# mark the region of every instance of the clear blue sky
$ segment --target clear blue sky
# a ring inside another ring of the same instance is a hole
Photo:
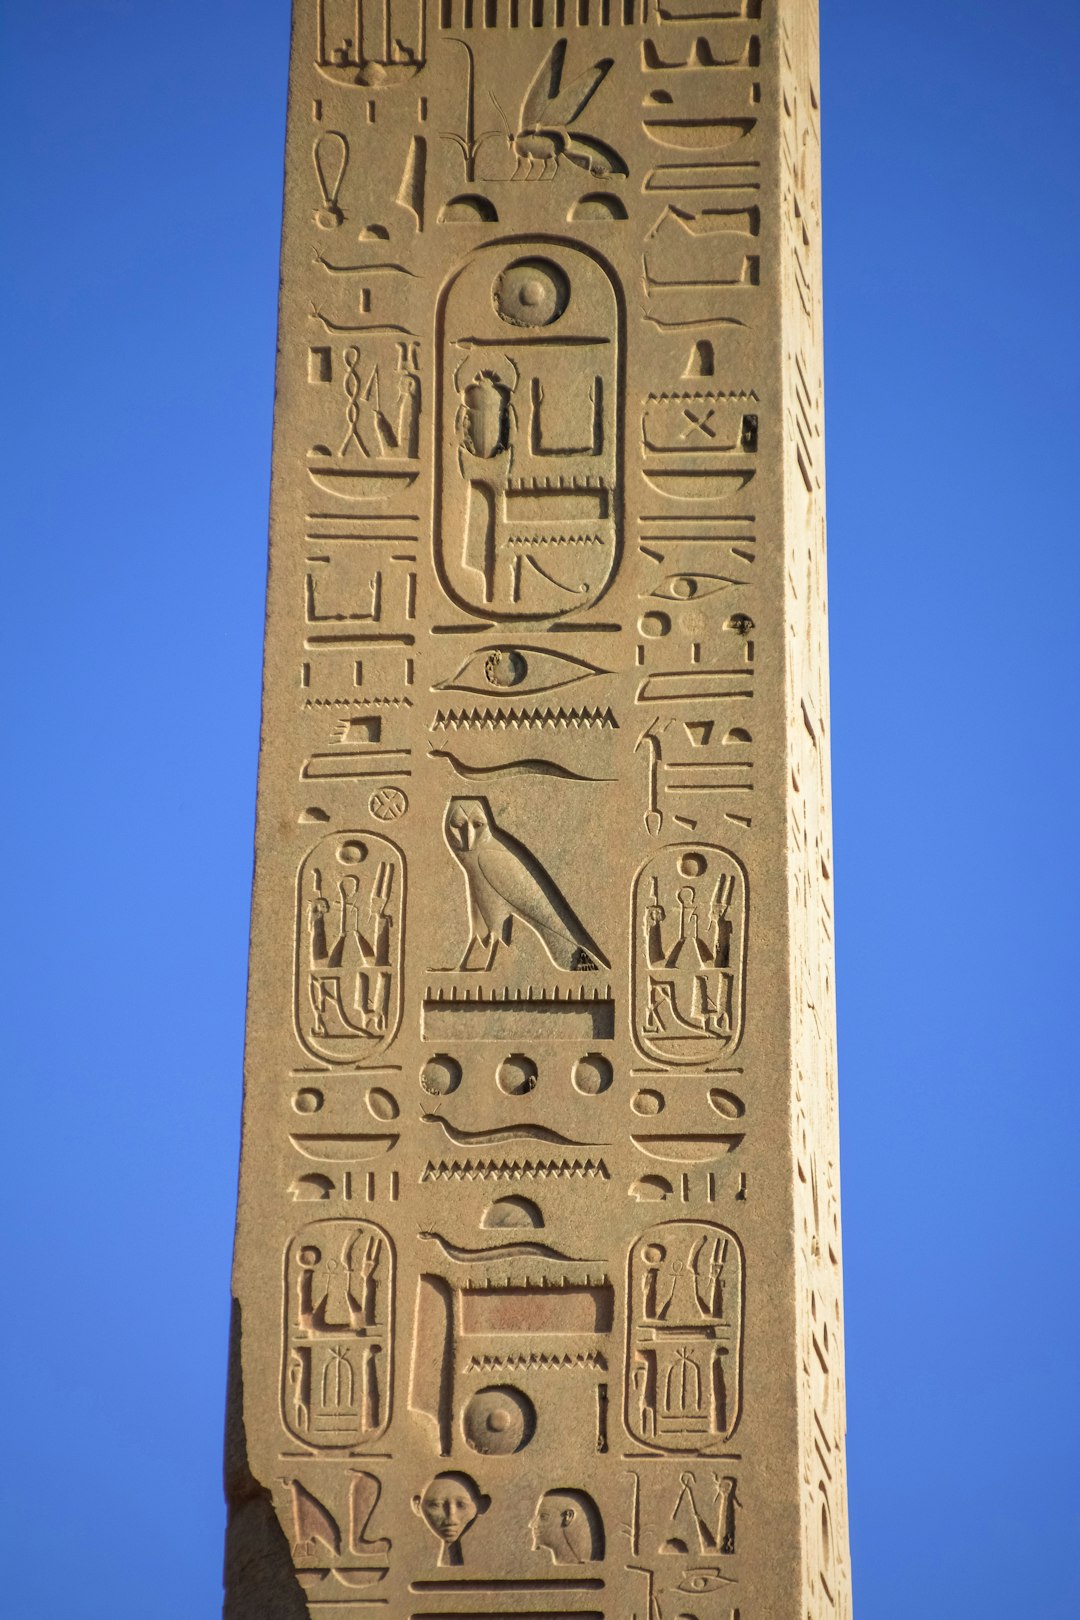
[[[218,1612],[222,1516],[219,1467],[254,802],[288,0],[2,0],[6,274],[2,509],[7,550],[9,970],[5,1193],[4,1613],[60,1620],[201,1620]],[[858,1620],[1074,1620],[1080,1612],[1077,1543],[1077,748],[1078,208],[1080,12],[1071,2],[823,0],[829,483],[851,1507]]]

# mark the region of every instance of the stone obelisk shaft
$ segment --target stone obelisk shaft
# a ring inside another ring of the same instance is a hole
[[[290,90],[264,701],[227,1466],[226,1614],[232,1620],[440,1619],[823,1620],[850,1614],[845,1503],[826,654],[816,6],[797,0],[296,0]]]

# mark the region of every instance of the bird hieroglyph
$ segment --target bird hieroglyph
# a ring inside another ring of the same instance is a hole
[[[518,919],[535,932],[555,966],[570,971],[594,971],[611,966],[542,865],[526,847],[496,824],[486,798],[451,797],[447,810],[443,829],[449,846],[466,876],[470,937],[458,970],[491,971],[500,946],[511,947],[514,921]]]

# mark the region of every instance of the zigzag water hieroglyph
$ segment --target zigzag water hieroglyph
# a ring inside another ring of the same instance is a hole
[[[530,1161],[484,1160],[455,1160],[428,1161],[421,1176],[421,1182],[437,1181],[510,1180],[565,1178],[595,1179],[610,1180],[608,1168],[602,1158],[588,1160],[571,1159]]]
[[[304,710],[319,709],[379,707],[412,707],[412,699],[407,696],[350,697],[346,698],[340,697],[314,698],[304,699]]]
[[[557,1371],[573,1370],[606,1371],[608,1366],[607,1358],[599,1350],[558,1355],[535,1352],[500,1355],[472,1355],[464,1371],[471,1373]]]
[[[580,728],[617,729],[618,724],[611,708],[532,708],[476,708],[438,710],[431,726],[432,730],[488,729],[493,730],[518,729],[553,729]]]

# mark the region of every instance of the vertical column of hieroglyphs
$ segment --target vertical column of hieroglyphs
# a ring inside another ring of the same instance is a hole
[[[411,1617],[415,1620],[801,1620],[844,1610],[841,1422],[828,957],[817,908],[828,860],[820,597],[820,373],[809,11],[794,0],[296,0],[291,78],[262,754],[236,1281],[239,1395],[234,1399],[228,1616]]]
[[[844,1439],[844,1407],[833,934],[823,437],[823,359],[821,313],[820,141],[817,10],[806,6],[781,14],[782,165],[784,257],[784,379],[789,751],[792,776],[789,829],[796,1198],[801,1424],[801,1481],[807,1617],[850,1614]]]

